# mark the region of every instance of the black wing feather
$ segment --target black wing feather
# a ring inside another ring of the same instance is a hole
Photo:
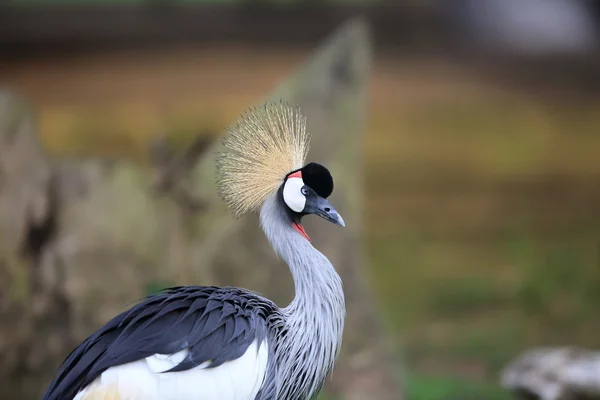
[[[186,371],[212,359],[209,368],[217,367],[225,362],[240,357],[255,339],[264,340],[267,334],[266,322],[269,316],[277,312],[276,306],[251,292],[236,288],[202,287],[196,286],[171,288],[147,298],[127,311],[115,317],[83,342],[66,358],[42,399],[47,400],[62,400],[71,399],[83,388],[89,384],[108,368],[139,360],[155,354],[171,354],[186,349],[190,350],[187,357],[168,372]]]

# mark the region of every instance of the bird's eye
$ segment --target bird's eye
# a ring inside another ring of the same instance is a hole
[[[307,196],[309,193],[309,191],[307,187],[305,186],[301,188],[301,193],[305,196]]]

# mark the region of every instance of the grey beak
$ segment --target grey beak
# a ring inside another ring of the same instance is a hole
[[[310,214],[314,214],[328,221],[340,226],[345,227],[345,222],[341,216],[333,207],[327,200],[321,197],[313,197],[307,199],[307,202],[305,206],[304,213]]]

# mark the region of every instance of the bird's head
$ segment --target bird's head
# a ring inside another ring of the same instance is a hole
[[[327,197],[333,192],[333,180],[329,171],[323,166],[313,162],[304,164],[309,148],[309,135],[306,130],[306,119],[299,110],[280,102],[267,104],[247,111],[236,125],[228,130],[223,140],[224,150],[219,153],[216,161],[218,190],[221,197],[236,216],[252,211],[257,211],[267,199],[274,196],[287,216],[291,226],[309,240],[301,224],[301,217],[310,214],[314,214],[343,227],[345,222],[328,201]]]
[[[318,216],[328,221],[341,226],[345,226],[344,220],[326,198],[333,192],[333,179],[328,169],[317,163],[312,162],[301,168],[292,172],[287,175],[279,193],[279,199],[285,203],[286,209],[290,217],[292,226],[307,239],[310,240],[301,223],[301,218],[306,215],[313,214]]]

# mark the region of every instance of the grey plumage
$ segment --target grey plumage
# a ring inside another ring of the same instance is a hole
[[[254,339],[265,340],[268,333],[266,321],[278,316],[277,306],[268,300],[249,291],[231,287],[213,287],[191,286],[170,288],[149,297],[129,310],[115,317],[83,342],[67,357],[54,380],[43,397],[44,400],[72,399],[77,392],[90,383],[108,368],[128,363],[156,354],[171,354],[185,349],[189,350],[188,357],[169,372],[189,370],[211,359],[210,368],[218,367],[224,362],[240,357]],[[274,333],[280,324],[270,324]]]
[[[341,279],[328,259],[306,240],[299,240],[299,235],[290,225],[286,212],[275,196],[266,200],[260,212],[261,225],[274,250],[289,266],[294,280],[296,295],[290,305],[282,310],[287,336],[277,340],[276,359],[279,400],[310,399],[320,390],[332,368],[341,346],[345,314],[345,303]]]

